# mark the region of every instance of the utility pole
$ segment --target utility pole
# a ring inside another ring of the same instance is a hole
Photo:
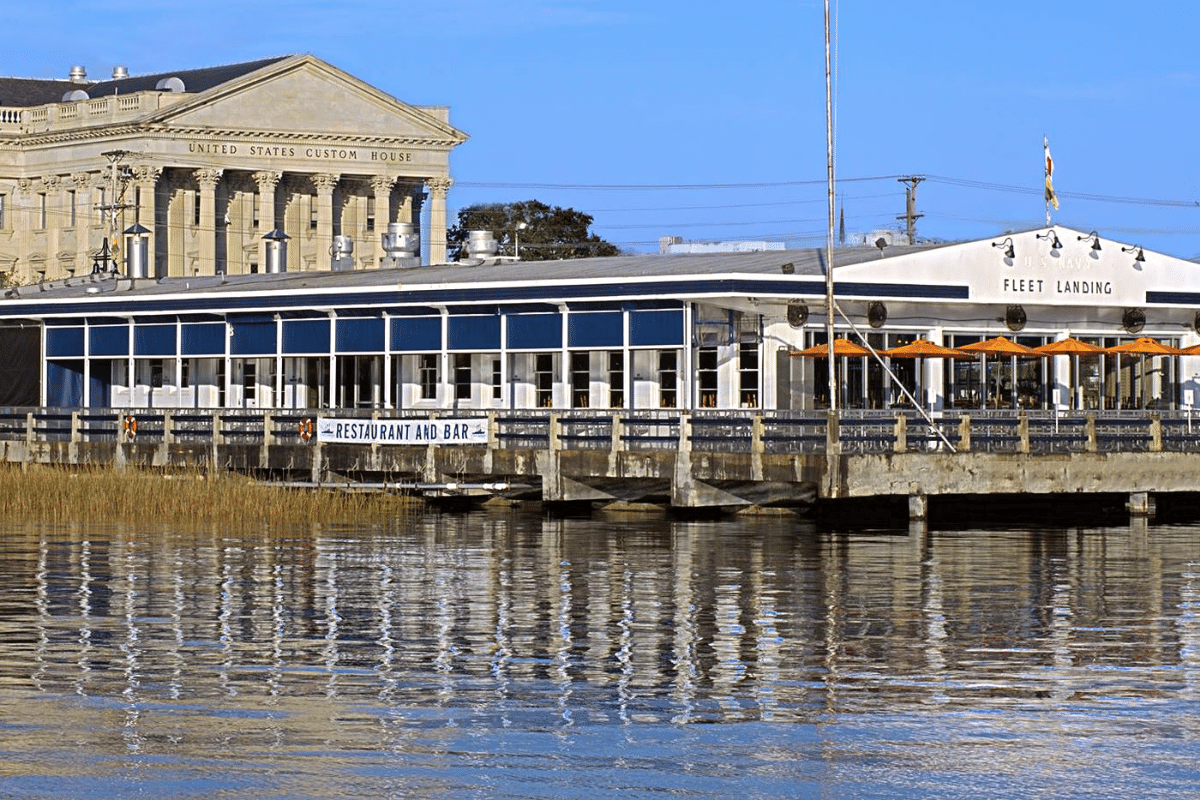
[[[117,234],[118,212],[127,207],[122,202],[124,185],[129,167],[120,165],[122,160],[131,153],[119,149],[100,153],[109,160],[110,181],[109,201],[99,207],[106,214],[108,222],[108,234],[104,237],[101,252],[94,258],[93,271],[118,272],[118,259]]]
[[[913,245],[915,241],[915,221],[924,215],[915,213],[915,195],[917,185],[925,179],[923,176],[909,176],[896,179],[902,183],[906,184],[906,210],[905,214],[896,218],[905,221],[908,244]]]

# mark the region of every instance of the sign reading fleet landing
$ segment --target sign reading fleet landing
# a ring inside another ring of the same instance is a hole
[[[1057,305],[1140,304],[1145,302],[1145,292],[1151,279],[1151,271],[1139,264],[1131,268],[1132,256],[1123,260],[1105,257],[1032,255],[1015,259],[1004,265],[993,267],[977,290],[972,292],[974,299],[985,302],[994,301],[1013,303],[1044,303]]]
[[[375,419],[371,420],[329,417],[319,417],[317,421],[317,439],[321,443],[420,445],[445,445],[486,444],[488,437],[487,420],[466,418],[454,419]]]

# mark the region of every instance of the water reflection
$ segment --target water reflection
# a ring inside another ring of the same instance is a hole
[[[38,775],[83,776],[172,793],[197,784],[231,795],[321,795],[346,790],[537,794],[613,786],[700,796],[726,793],[712,775],[756,775],[762,795],[820,785],[828,796],[851,796],[853,788],[914,792],[937,775],[944,797],[979,786],[978,744],[999,748],[992,774],[1031,788],[1041,780],[1071,779],[1124,751],[1120,739],[1136,736],[1155,776],[1133,768],[1124,780],[1166,791],[1192,779],[1197,748],[1187,730],[1195,714],[1200,652],[1197,528],[1139,527],[1099,530],[827,534],[793,521],[684,522],[619,516],[588,520],[480,513],[429,517],[369,528],[316,526],[278,531],[162,531],[46,526],[9,528],[0,543],[0,727],[15,793],[38,794]],[[1100,795],[1132,785],[1096,773],[1090,780]]]

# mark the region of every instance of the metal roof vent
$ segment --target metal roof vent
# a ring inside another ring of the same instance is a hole
[[[62,98],[62,103],[86,100],[90,99],[89,95],[85,90],[79,89],[74,89],[64,94]]]
[[[158,81],[155,88],[159,91],[165,91],[169,92],[180,93],[185,91],[185,84],[180,78],[173,76],[171,77],[162,79]]]
[[[124,66],[117,65],[113,67],[111,78],[115,80],[125,79],[129,77],[128,69]]]
[[[485,231],[476,230],[468,232],[467,253],[469,258],[480,259],[495,256],[498,250],[498,245],[491,231]]]
[[[82,66],[76,65],[71,67],[69,74],[70,82],[77,83],[87,83],[87,76],[86,69]]]

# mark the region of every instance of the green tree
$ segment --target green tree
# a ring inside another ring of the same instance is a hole
[[[522,261],[537,261],[618,255],[620,251],[618,247],[588,232],[594,217],[570,208],[552,207],[535,200],[501,204],[481,204],[465,207],[458,212],[458,221],[447,232],[449,257],[454,260],[465,257],[469,231],[490,231],[498,242],[500,255],[512,256],[519,254]]]

